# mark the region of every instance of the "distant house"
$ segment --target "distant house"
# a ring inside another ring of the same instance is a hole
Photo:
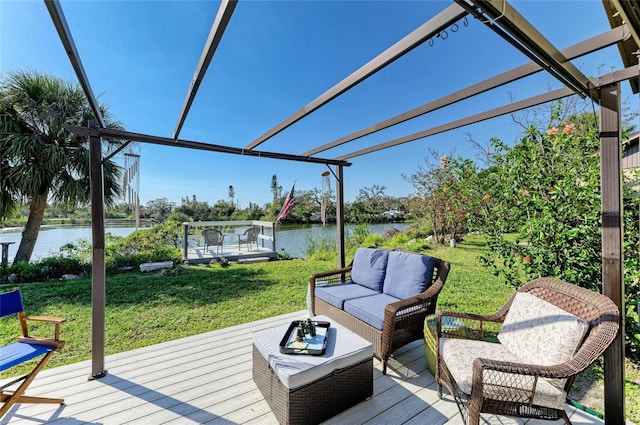
[[[380,215],[391,221],[396,220],[402,213],[402,212],[396,209],[391,209],[381,213]]]

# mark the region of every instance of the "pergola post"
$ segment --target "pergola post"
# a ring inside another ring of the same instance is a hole
[[[601,184],[602,234],[602,274],[603,294],[611,298],[620,310],[621,324],[616,338],[604,353],[604,384],[605,424],[625,424],[624,367],[625,355],[624,351],[625,319],[623,261],[623,195],[622,191],[621,148],[620,90],[619,82],[601,87],[600,122]]]
[[[344,221],[344,191],[343,178],[344,174],[342,165],[338,165],[336,172],[336,222],[337,240],[336,242],[337,246],[338,268],[341,268],[345,267],[345,244]]]
[[[104,201],[101,139],[99,135],[89,135],[89,151],[91,210],[92,228],[92,351],[92,370],[89,379],[102,378],[106,373],[104,365],[105,339],[105,284],[106,280],[105,255]],[[89,121],[89,128],[97,128],[96,121]]]

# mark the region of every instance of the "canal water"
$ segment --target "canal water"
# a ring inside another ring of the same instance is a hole
[[[283,250],[292,257],[304,257],[308,239],[316,240],[322,238],[336,238],[336,225],[319,225],[304,225],[280,226],[276,231],[277,251]],[[69,243],[76,243],[80,238],[90,242],[92,237],[91,232],[91,227],[79,226],[54,226],[50,227],[43,227],[40,232],[30,261],[36,262],[43,258],[56,255],[61,247]],[[0,242],[16,242],[9,246],[9,262],[12,262],[21,239],[21,231],[12,230],[8,231],[0,229]],[[368,225],[368,232],[381,234],[386,229],[392,227],[401,230],[407,227],[404,223],[386,223]],[[105,232],[118,236],[126,236],[134,231],[136,227],[106,227]],[[353,234],[354,226],[344,226],[347,236]]]

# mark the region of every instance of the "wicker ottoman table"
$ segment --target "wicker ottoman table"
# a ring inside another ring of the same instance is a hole
[[[281,424],[317,424],[365,400],[373,394],[373,351],[372,344],[325,316],[316,316],[313,320],[331,322],[325,354],[318,356],[279,353],[279,343],[290,325],[285,325],[255,332],[253,336],[253,379],[276,417]]]

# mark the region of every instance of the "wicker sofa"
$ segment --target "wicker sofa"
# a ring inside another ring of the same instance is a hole
[[[424,319],[427,315],[435,313],[437,298],[446,280],[450,266],[448,262],[435,258],[408,252],[369,248],[358,248],[351,264],[343,268],[310,275],[309,287],[311,308],[314,314],[328,316],[373,344],[374,353],[382,362],[382,371],[386,374],[387,360],[394,351],[410,342],[423,338]]]

